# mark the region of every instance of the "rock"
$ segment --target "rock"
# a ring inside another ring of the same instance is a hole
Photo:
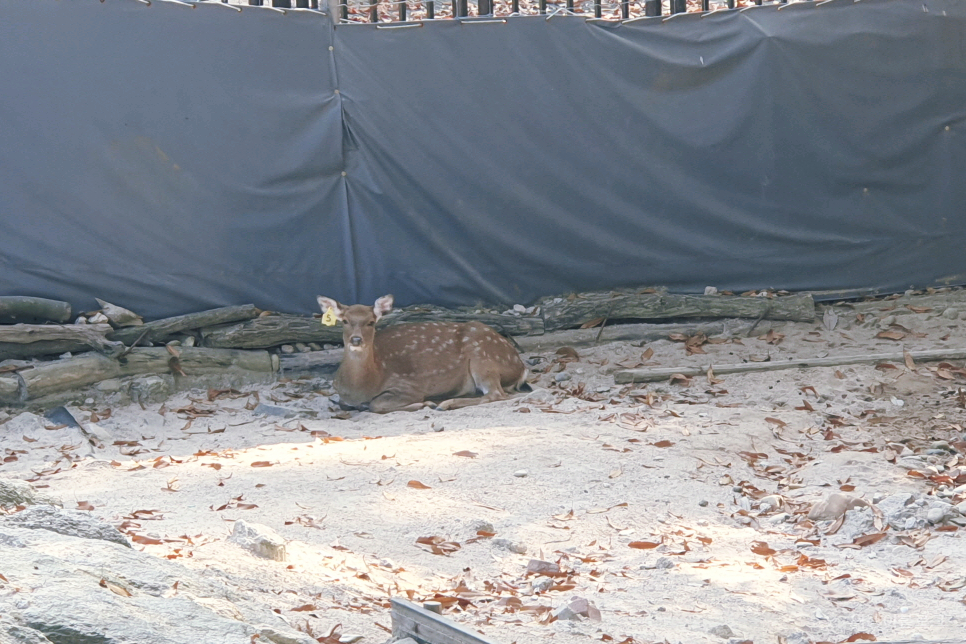
[[[917,528],[919,521],[916,517],[910,516],[903,521],[901,529],[908,530],[913,530]]]
[[[571,380],[572,376],[569,372],[559,372],[554,375],[554,380],[557,382],[563,382]]]
[[[122,384],[120,380],[111,378],[113,379],[104,380],[94,385],[96,390],[106,393],[113,393],[121,390]]]
[[[545,577],[537,581],[532,584],[532,590],[533,594],[536,594],[548,591],[552,587],[554,583],[553,579]]]
[[[844,494],[838,493],[833,493],[823,500],[815,504],[808,514],[808,518],[813,521],[817,521],[834,520],[844,515],[849,509],[869,505],[864,500]]]
[[[25,435],[32,438],[36,435],[42,435],[45,430],[45,423],[42,417],[28,412],[23,412],[4,423],[3,428],[3,433],[7,435]]]
[[[22,505],[26,506],[39,505],[63,506],[62,502],[55,497],[38,490],[28,482],[14,479],[0,479],[0,507],[5,506],[12,507]]]
[[[558,564],[551,562],[534,559],[531,559],[528,563],[526,570],[528,574],[555,574],[560,572],[560,568]]]
[[[513,311],[517,313],[521,313],[521,314],[526,312],[526,308],[524,305],[520,304],[514,304],[512,308]]]
[[[513,474],[514,477],[523,478],[528,476],[528,471],[524,469],[516,471]]]
[[[108,444],[114,441],[114,437],[106,429],[96,423],[88,423],[86,430],[88,433],[94,436],[103,443]]]
[[[916,512],[916,507],[909,507],[915,499],[914,495],[906,492],[900,492],[888,496],[877,504],[878,509],[881,511],[886,522],[895,529],[912,529],[904,527],[907,523],[907,519],[914,516]]]
[[[295,353],[295,348],[291,345],[286,345],[281,345],[280,349],[281,353],[286,354],[291,354]]]
[[[353,634],[342,635],[339,639],[339,644],[353,644],[362,640],[364,636]]]
[[[601,621],[601,616],[599,611],[593,603],[581,597],[574,597],[569,603],[552,611],[552,615],[558,620],[565,620],[578,621],[582,618],[586,618],[594,621]]]
[[[179,563],[102,541],[67,536],[44,530],[29,530],[2,524],[28,545],[24,548],[3,549],[3,574],[26,592],[0,594],[0,644],[173,644],[218,642],[222,644],[314,644],[316,640],[291,628],[283,618],[251,596],[236,592],[218,578],[189,570]]]
[[[143,325],[142,317],[129,310],[102,300],[95,298],[98,303],[102,308],[102,312],[114,325],[119,327]]]
[[[91,324],[108,324],[110,321],[108,317],[104,313],[98,312],[88,318],[88,322]]]
[[[286,553],[285,540],[268,526],[239,520],[235,523],[233,531],[228,540],[250,551],[255,555],[277,561],[285,561],[287,557]]]
[[[956,309],[952,308],[946,308],[942,313],[942,317],[947,319],[954,320],[959,318],[959,313]]]
[[[711,628],[708,632],[711,634],[723,639],[727,639],[731,638],[736,635],[728,625],[723,624]]]
[[[718,295],[718,290],[716,287],[712,286],[706,286],[704,290],[704,295],[709,296]]]
[[[966,515],[966,501],[964,501],[954,506],[954,507],[957,512],[962,515]]]
[[[928,510],[926,514],[926,519],[930,524],[941,524],[948,514],[948,510],[939,507],[935,507]]]
[[[844,521],[842,525],[834,535],[830,537],[830,543],[850,543],[857,537],[875,532],[873,510],[866,506],[852,509],[846,512]]]
[[[322,346],[320,344],[313,342],[311,342],[307,344],[311,351],[318,351],[322,350]]]
[[[132,548],[126,537],[115,528],[87,512],[57,508],[52,505],[34,505],[18,513],[4,517],[0,525],[10,525],[23,528],[46,530],[60,534],[87,539],[108,541]]]
[[[303,353],[305,353],[310,352],[310,348],[305,344],[303,343],[296,343],[295,346],[296,351]]]
[[[759,511],[766,512],[776,510],[782,507],[784,503],[783,497],[780,495],[769,495],[762,498],[759,502]]]
[[[140,404],[145,404],[153,402],[161,402],[167,398],[170,392],[170,387],[168,381],[163,377],[155,375],[134,378],[129,387],[129,393],[133,402]]]
[[[528,551],[525,545],[503,538],[496,538],[491,541],[492,546],[505,549],[513,553],[523,555]]]
[[[182,339],[182,346],[187,347],[195,347],[197,343],[196,337],[192,336],[187,336]]]
[[[709,503],[707,500],[702,500],[697,504],[701,507],[707,507]]]
[[[259,403],[253,410],[253,414],[261,415],[288,418],[296,417],[299,414],[294,410],[278,406],[263,404],[265,403]]]

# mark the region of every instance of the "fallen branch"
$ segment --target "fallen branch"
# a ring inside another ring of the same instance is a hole
[[[71,307],[69,303],[42,298],[21,296],[0,296],[0,323],[6,324],[15,323],[49,322],[64,323],[70,320],[71,314]]]
[[[877,364],[883,362],[904,362],[905,354],[900,351],[874,354],[845,356],[832,356],[820,358],[806,358],[754,363],[745,363],[733,365],[713,365],[714,375],[735,374],[801,368],[830,367],[858,364]],[[707,373],[708,367],[688,367],[633,369],[617,371],[614,374],[615,383],[622,384],[640,382],[649,382],[665,380],[676,374],[687,376],[699,376]],[[912,351],[908,352],[916,362],[947,360],[966,359],[966,349],[943,349],[939,350]]]
[[[603,329],[574,329],[554,331],[538,336],[514,337],[520,350],[524,352],[535,352],[558,348],[562,346],[591,346],[599,342],[630,341],[649,342],[666,339],[671,334],[677,333],[689,336],[702,333],[708,336],[743,336],[751,325],[737,320],[722,320],[718,321],[698,322],[688,324],[660,323],[622,324],[604,327]]]
[[[131,345],[136,344],[139,337],[143,335],[143,341],[148,342],[161,341],[181,332],[257,318],[260,312],[253,304],[226,307],[178,316],[150,322],[138,326],[121,328],[113,332],[112,339]]]
[[[546,299],[540,303],[546,331],[579,327],[587,323],[606,317],[612,320],[626,319],[713,318],[762,318],[771,320],[812,321],[815,315],[815,306],[811,295],[807,293],[773,297],[747,297],[731,296],[679,295],[659,293],[613,292],[580,294],[572,299],[560,298]]]
[[[121,347],[120,343],[107,341],[106,336],[112,329],[108,324],[92,325],[39,325],[18,324],[9,326],[0,326],[0,359],[19,358],[61,354],[67,352],[86,351],[92,349],[109,354],[116,353]]]
[[[340,348],[320,351],[279,355],[279,371],[284,372],[313,371],[334,372],[343,358],[344,350]]]

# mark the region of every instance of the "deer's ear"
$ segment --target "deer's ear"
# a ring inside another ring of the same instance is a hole
[[[393,307],[394,297],[390,294],[381,297],[377,299],[373,307],[377,320],[391,311]]]
[[[317,296],[317,301],[323,313],[331,309],[336,318],[341,321],[343,320],[343,315],[344,307],[339,303],[333,299],[321,296]]]

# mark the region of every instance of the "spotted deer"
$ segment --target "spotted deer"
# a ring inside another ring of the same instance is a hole
[[[431,405],[429,401],[440,400],[439,409],[454,409],[507,398],[507,390],[516,391],[529,390],[526,384],[527,370],[517,352],[508,341],[491,328],[479,322],[457,323],[432,322],[403,324],[376,330],[377,321],[392,310],[394,296],[386,295],[376,300],[374,306],[358,305],[345,306],[332,299],[318,296],[317,300],[323,312],[331,311],[343,325],[344,356],[335,377],[334,385],[343,402],[353,406],[367,405],[372,412],[383,413],[400,410],[413,411]],[[466,398],[478,393],[483,397]]]

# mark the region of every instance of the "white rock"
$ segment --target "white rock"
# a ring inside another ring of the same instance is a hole
[[[513,475],[514,477],[523,478],[528,476],[528,470],[524,469],[514,472]]]
[[[113,323],[118,326],[138,326],[143,324],[142,317],[127,309],[96,298],[95,299],[102,308],[102,314],[108,318]]]
[[[233,531],[228,541],[235,543],[258,556],[278,561],[285,561],[287,557],[286,551],[285,540],[271,528],[262,524],[250,523],[240,520],[235,523]]]
[[[709,296],[713,296],[718,294],[718,290],[716,287],[712,286],[706,286],[704,290],[704,295]]]

